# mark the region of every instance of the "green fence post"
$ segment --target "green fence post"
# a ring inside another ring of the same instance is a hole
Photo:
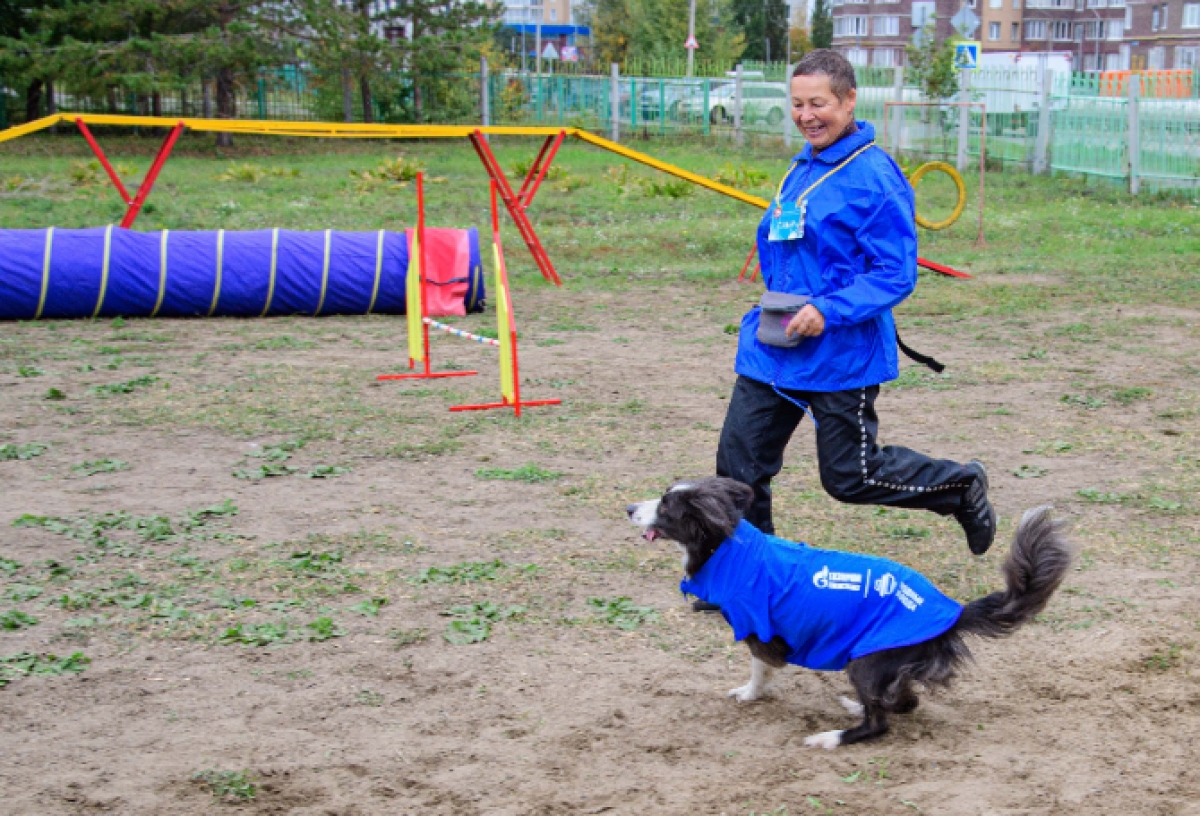
[[[703,79],[703,104],[701,112],[703,132],[706,136],[710,134],[710,113],[709,109],[710,97],[710,81],[707,77]]]
[[[258,112],[260,119],[267,119],[266,91],[264,79],[259,78],[257,82],[257,90]]]

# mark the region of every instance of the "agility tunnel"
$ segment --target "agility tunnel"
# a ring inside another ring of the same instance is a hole
[[[157,317],[406,314],[408,295],[406,284],[415,237],[413,230],[368,232],[263,230],[259,231],[184,231],[138,232],[112,226],[84,229],[0,230],[0,320],[19,320],[114,317]],[[486,296],[477,229],[425,228],[425,316],[456,315],[483,311]]]

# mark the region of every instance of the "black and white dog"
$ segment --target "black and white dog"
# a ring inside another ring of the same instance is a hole
[[[1072,564],[1073,549],[1046,506],[1025,512],[1002,568],[1007,588],[959,606],[913,570],[885,559],[806,547],[761,534],[742,519],[754,496],[750,488],[730,479],[712,478],[675,485],[660,499],[629,505],[626,512],[646,540],[669,539],[681,549],[686,591],[720,605],[737,638],[745,640],[753,657],[750,682],[728,693],[741,702],[758,699],[772,670],[790,662],[828,671],[845,668],[859,700],[840,699],[846,710],[864,720],[853,729],[823,732],[806,738],[805,745],[827,749],[879,737],[888,731],[887,714],[911,712],[920,703],[914,686],[947,687],[972,656],[963,639],[965,634],[994,638],[1007,635],[1042,611]],[[943,612],[940,625],[936,621],[921,628],[921,614]],[[840,604],[836,615],[820,607]],[[841,638],[840,652],[830,646]]]

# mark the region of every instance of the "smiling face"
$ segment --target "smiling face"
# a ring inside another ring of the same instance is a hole
[[[790,84],[792,106],[791,115],[794,122],[814,150],[824,149],[839,139],[853,120],[856,97],[856,89],[850,88],[841,100],[832,92],[829,75],[819,74],[793,77]]]

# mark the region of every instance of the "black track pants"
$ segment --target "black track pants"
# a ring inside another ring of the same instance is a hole
[[[783,391],[788,397],[808,404],[817,424],[816,439],[820,476],[824,488],[833,498],[845,502],[931,510],[944,516],[958,509],[964,492],[974,478],[961,464],[948,460],[934,459],[905,447],[876,445],[878,421],[874,408],[879,386],[835,392]],[[739,375],[728,407],[717,454],[717,474],[752,486],[756,500],[746,519],[764,532],[774,533],[771,511],[771,481],[782,468],[784,450],[805,413],[769,385]]]

